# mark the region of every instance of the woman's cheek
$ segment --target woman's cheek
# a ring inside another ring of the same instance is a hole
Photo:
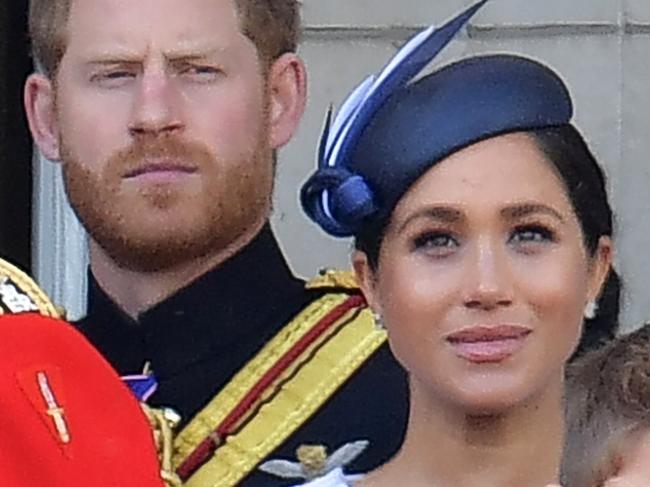
[[[587,276],[581,267],[565,265],[547,266],[546,271],[537,273],[536,279],[527,279],[524,294],[528,302],[528,306],[536,316],[539,335],[546,336],[545,345],[549,351],[554,350],[568,356],[577,343],[581,333],[584,307],[586,300],[587,290],[586,286]]]
[[[381,273],[380,301],[387,319],[394,318],[397,322],[408,317],[409,321],[416,322],[423,320],[428,323],[436,322],[442,309],[449,307],[454,300],[454,296],[457,292],[458,273],[444,266],[432,264],[412,259],[400,262],[396,260]]]
[[[384,321],[388,327],[391,349],[400,362],[408,368],[417,366],[413,362],[423,360],[429,362],[435,358],[432,354],[442,334],[443,324],[449,322],[453,315],[453,310],[459,303],[457,294],[449,276],[444,272],[432,272],[431,269],[414,266],[402,272],[387,273],[382,276],[383,291],[380,298]]]

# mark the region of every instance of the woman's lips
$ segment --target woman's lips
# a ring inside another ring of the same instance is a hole
[[[495,363],[503,361],[514,354],[523,347],[527,337],[532,331],[529,327],[517,325],[480,325],[462,329],[446,336],[448,342],[457,356],[474,363]]]

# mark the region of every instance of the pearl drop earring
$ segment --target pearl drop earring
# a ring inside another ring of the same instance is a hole
[[[598,310],[598,306],[595,300],[589,300],[585,306],[583,314],[585,319],[590,320],[594,319],[596,317]]]
[[[376,329],[382,331],[386,330],[385,325],[382,316],[378,313],[373,311],[373,313],[372,313]]]

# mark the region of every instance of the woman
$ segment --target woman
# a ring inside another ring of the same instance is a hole
[[[331,235],[356,237],[353,265],[364,294],[379,323],[386,327],[392,350],[410,375],[410,419],[402,451],[382,468],[363,477],[355,486],[541,486],[557,482],[563,433],[562,403],[564,366],[580,343],[583,326],[599,328],[598,315],[611,316],[611,300],[617,308],[617,280],[611,270],[612,220],[602,172],[577,130],[571,125],[572,103],[565,85],[551,69],[529,59],[507,55],[472,57],[438,70],[415,83],[406,83],[439,51],[481,3],[438,31],[425,33],[405,47],[385,73],[359,87],[323,139],[320,168],[303,187],[302,200],[306,213]]]

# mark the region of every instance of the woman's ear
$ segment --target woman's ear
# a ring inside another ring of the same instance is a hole
[[[267,74],[267,88],[269,96],[269,142],[272,149],[278,149],[287,143],[294,135],[305,110],[306,96],[306,71],[303,61],[294,53],[285,53],[273,62]]]
[[[597,301],[601,294],[610,271],[612,267],[613,255],[613,242],[609,236],[600,236],[598,246],[593,256],[590,271],[588,291],[589,293],[588,299],[593,301]]]
[[[352,265],[357,278],[357,280],[369,306],[374,312],[381,314],[377,293],[376,282],[376,272],[370,265],[366,254],[362,251],[356,250],[352,255]]]

